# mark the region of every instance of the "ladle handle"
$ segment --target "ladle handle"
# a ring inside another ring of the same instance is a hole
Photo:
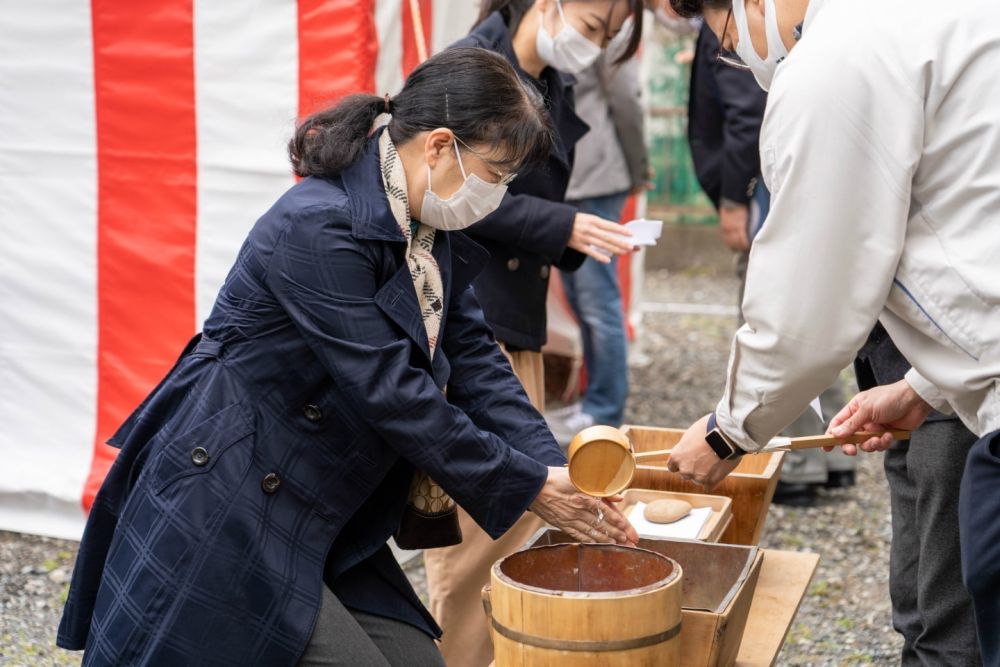
[[[664,462],[669,460],[671,451],[670,449],[663,449],[659,450],[656,450],[644,452],[638,452],[633,454],[634,458],[637,463],[654,462]]]
[[[833,436],[825,435],[789,438],[787,444],[772,448],[765,447],[764,451],[789,451],[819,448],[829,446],[838,446],[842,444],[860,444],[871,438],[878,437],[882,433],[870,432],[858,432],[845,438],[837,438]],[[889,430],[894,440],[909,440],[912,432],[905,430]]]
[[[823,435],[787,438],[780,445],[766,447],[758,453],[767,453],[777,451],[788,451],[814,449],[829,446],[838,446],[842,444],[860,444],[873,437],[878,437],[881,433],[869,432],[858,432],[846,438],[837,438],[833,436]],[[643,452],[636,452],[632,455],[637,463],[665,462],[669,460],[671,449],[661,449]],[[911,436],[911,431],[894,429],[889,431],[895,440],[909,440]]]

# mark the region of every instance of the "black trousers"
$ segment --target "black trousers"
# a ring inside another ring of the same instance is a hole
[[[965,584],[973,598],[980,646],[984,664],[988,667],[1000,667],[1000,431],[995,431],[976,442],[968,456],[960,493],[960,523],[962,554],[962,570]]]
[[[885,456],[884,467],[890,490],[892,515],[892,537],[889,584],[894,627],[904,638],[901,660],[902,667],[976,667],[981,664],[977,643],[972,599],[962,582],[959,529],[959,491],[967,455],[977,438],[957,420],[928,422],[915,430],[910,441],[894,443]]]

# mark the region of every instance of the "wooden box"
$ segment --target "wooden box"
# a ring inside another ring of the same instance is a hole
[[[736,469],[714,490],[708,492],[699,484],[681,479],[679,475],[667,471],[665,463],[637,466],[631,487],[635,489],[644,489],[716,495],[729,497],[732,501],[732,521],[721,542],[740,545],[756,545],[759,541],[781,469],[784,453],[778,452],[744,456]],[[636,452],[670,449],[680,440],[684,430],[629,425],[621,427]]]
[[[732,667],[736,662],[764,558],[763,551],[755,547],[713,544],[697,541],[657,539],[641,539],[638,546],[670,557],[680,564],[683,572],[680,664],[686,667]],[[542,529],[529,543],[528,547],[574,542],[571,537],[554,529]]]
[[[666,499],[682,500],[688,502],[693,508],[712,507],[712,514],[697,537],[697,540],[716,543],[720,541],[723,535],[730,525],[732,520],[732,501],[727,497],[703,494],[671,492],[640,489],[629,489],[623,493],[624,500],[621,504],[620,509],[627,518],[637,502],[649,503],[657,500]]]

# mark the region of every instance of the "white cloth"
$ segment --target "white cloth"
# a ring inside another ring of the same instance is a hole
[[[712,507],[693,508],[685,517],[671,523],[658,523],[647,520],[644,515],[646,503],[641,501],[636,503],[628,518],[629,521],[641,537],[653,537],[683,539],[697,539],[705,525],[712,515]]]
[[[734,337],[725,394],[716,411],[719,428],[746,450],[757,450],[801,412],[849,364],[878,318],[915,369],[906,378],[918,393],[939,409],[946,400],[973,433],[984,434],[1000,428],[1000,61],[1000,4],[994,0],[957,0],[945,4],[928,0],[812,0],[801,40],[778,69],[770,95],[761,136],[762,173],[772,194],[770,214],[751,251],[743,313],[748,323]]]

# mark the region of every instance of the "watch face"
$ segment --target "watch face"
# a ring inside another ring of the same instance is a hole
[[[732,456],[735,452],[732,447],[717,430],[713,430],[706,435],[706,440],[718,457],[724,460]]]

